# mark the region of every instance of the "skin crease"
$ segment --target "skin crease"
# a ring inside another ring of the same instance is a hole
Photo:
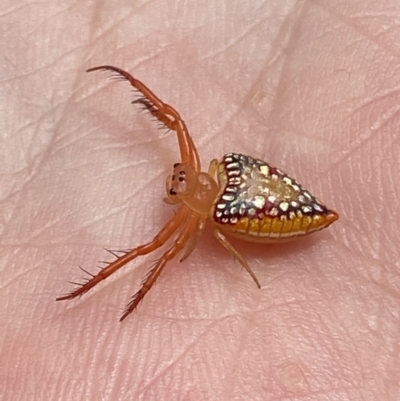
[[[0,398],[6,400],[347,400],[400,400],[399,316],[400,298],[398,212],[399,101],[398,2],[351,1],[272,1],[234,2],[223,0],[205,2],[195,0],[189,3],[178,1],[38,2],[25,1],[23,5],[3,7],[2,54],[1,180],[0,337]],[[249,276],[206,230],[196,250],[186,261],[170,263],[138,309],[121,324],[117,320],[157,255],[137,260],[78,300],[60,303],[53,300],[72,288],[66,280],[79,281],[83,276],[77,265],[93,272],[98,260],[111,260],[101,246],[113,249],[133,247],[152,238],[174,211],[163,202],[165,179],[179,155],[175,135],[157,131],[156,125],[129,102],[134,98],[127,83],[109,81],[107,72],[86,74],[84,69],[108,63],[131,72],[181,113],[190,128],[205,170],[210,160],[233,150],[261,158],[283,169],[340,214],[340,220],[324,231],[294,243],[267,246],[234,242],[256,274],[263,288],[258,290]]]

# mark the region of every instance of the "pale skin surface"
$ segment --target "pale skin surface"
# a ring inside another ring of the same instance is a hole
[[[399,114],[398,1],[380,3],[369,1],[317,2],[253,1],[249,7],[219,0],[204,8],[204,2],[192,1],[187,9],[177,9],[174,1],[141,2],[133,9],[130,2],[51,2],[2,7],[3,41],[1,135],[1,269],[0,399],[9,400],[342,400],[399,400],[399,355],[400,265],[398,224],[399,220]],[[79,281],[83,275],[77,265],[94,272],[97,260],[110,260],[102,247],[129,248],[151,239],[174,211],[162,202],[165,179],[179,155],[175,136],[165,134],[129,103],[133,96],[127,83],[107,81],[107,73],[84,74],[86,68],[108,63],[124,68],[147,84],[158,95],[178,109],[188,125],[206,170],[209,161],[232,150],[253,155],[281,167],[340,214],[340,220],[325,231],[299,242],[278,246],[234,243],[251,265],[263,288],[257,289],[252,280],[206,230],[195,252],[186,261],[170,263],[138,309],[121,324],[118,318],[157,254],[137,261],[78,300],[56,304],[54,299],[72,288],[66,280]]]

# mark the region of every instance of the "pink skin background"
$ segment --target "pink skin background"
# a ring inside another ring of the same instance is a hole
[[[400,302],[399,208],[400,104],[399,1],[233,1],[46,1],[3,2],[1,22],[2,61],[1,65],[0,250],[0,399],[5,400],[282,400],[400,400],[399,318]],[[80,281],[83,276],[78,264],[94,273],[99,260],[112,260],[103,248],[131,248],[150,239],[173,214],[173,208],[163,203],[165,178],[179,159],[176,137],[163,131],[130,101],[135,97],[127,83],[109,80],[109,73],[84,73],[87,68],[110,63],[130,71],[180,112],[189,126],[206,170],[210,159],[235,151],[261,158],[283,169],[340,214],[340,220],[325,231],[289,244],[268,246],[234,241],[236,247],[247,259],[264,288],[258,290],[249,276],[206,230],[196,250],[186,262],[171,261],[140,307],[122,323],[117,322],[123,309],[160,253],[135,261],[77,301],[55,302],[55,298],[74,288],[67,280]]]

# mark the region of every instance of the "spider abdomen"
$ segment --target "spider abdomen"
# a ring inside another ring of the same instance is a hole
[[[224,156],[218,166],[218,179],[220,188],[212,209],[212,218],[215,224],[223,231],[246,240],[267,242],[299,236],[311,233],[326,227],[338,219],[337,213],[329,209],[321,202],[307,191],[302,188],[296,181],[280,170],[261,160],[240,154],[231,153]]]

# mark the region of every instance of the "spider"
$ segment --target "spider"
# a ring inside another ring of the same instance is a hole
[[[168,262],[183,251],[180,261],[185,260],[194,250],[207,222],[211,223],[214,235],[219,242],[234,256],[251,276],[257,286],[261,288],[260,283],[246,261],[227,239],[226,235],[247,241],[265,243],[277,242],[309,234],[325,228],[338,219],[338,214],[327,207],[284,172],[259,159],[237,153],[228,153],[219,160],[215,159],[211,161],[207,172],[202,172],[199,155],[185,123],[175,109],[162,101],[146,86],[127,72],[119,68],[106,65],[88,69],[87,72],[102,70],[116,73],[116,78],[128,81],[141,97],[131,102],[139,104],[168,129],[176,132],[179,144],[181,162],[173,165],[172,175],[166,178],[166,196],[164,200],[167,204],[179,206],[175,214],[156,235],[152,241],[128,251],[108,251],[117,258],[94,275],[81,268],[86,273],[90,276],[85,282],[78,285],[76,289],[56,300],[68,300],[82,295],[125,265],[137,257],[149,254],[161,247],[174,235],[173,245],[166,250],[142,281],[141,287],[131,299],[119,321],[124,320],[137,306],[151,288]]]

